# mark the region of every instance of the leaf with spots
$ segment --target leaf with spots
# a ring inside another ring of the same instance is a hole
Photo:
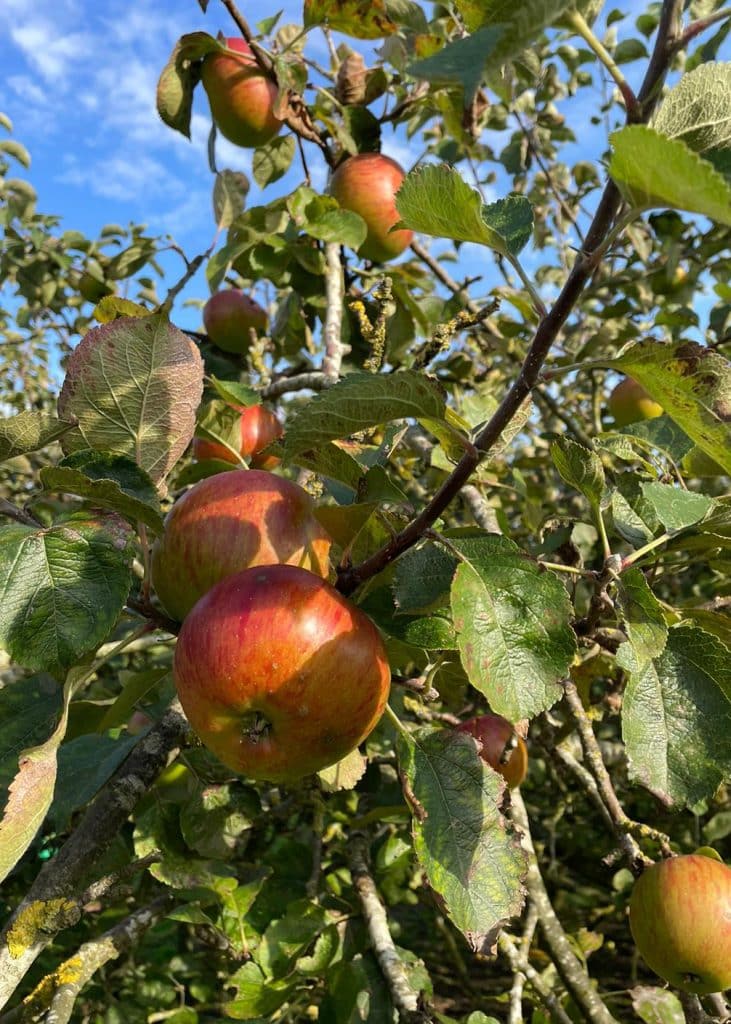
[[[690,806],[712,795],[723,781],[731,777],[731,661],[728,648],[716,637],[692,625],[683,624],[670,630],[665,648],[660,656],[639,667],[631,657],[619,659],[630,675],[623,702],[622,725],[631,777],[668,803]]]
[[[431,887],[437,894],[453,924],[462,932],[474,950],[487,953],[493,946],[500,927],[510,918],[519,914],[523,904],[523,880],[526,870],[525,855],[499,808],[505,785],[501,777],[482,761],[472,738],[449,729],[420,731],[412,736],[399,735],[399,763],[408,800],[414,810],[413,831],[415,851]]]
[[[0,643],[19,664],[32,669],[54,671],[71,666],[105,639],[114,625],[129,593],[134,535],[128,524],[118,517],[78,513],[49,527],[13,524],[0,528]]]
[[[614,368],[628,374],[638,381],[678,424],[693,441],[722,466],[731,473],[731,364],[720,354],[695,342],[685,341],[663,344],[653,341],[645,341],[632,346],[620,357],[609,364]]]
[[[123,318],[90,330],[72,353],[58,403],[59,416],[78,419],[78,426],[64,435],[62,446],[67,455],[82,448],[126,456],[134,460],[159,485],[180,457],[192,438],[203,387],[203,363],[195,343],[161,315],[142,318]]]

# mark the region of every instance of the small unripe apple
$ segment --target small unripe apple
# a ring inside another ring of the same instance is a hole
[[[264,471],[243,469],[215,475],[198,482],[176,502],[166,517],[164,532],[152,548],[152,584],[159,599],[170,616],[181,622],[193,606],[208,590],[225,577],[253,566],[286,563],[296,565],[324,577],[328,575],[331,540],[314,515],[314,503],[310,495],[295,483]]]
[[[401,230],[391,233],[389,229],[401,219],[395,204],[395,196],[405,176],[401,167],[389,157],[376,153],[363,153],[348,158],[340,164],[331,177],[329,191],[343,208],[359,214],[366,223],[368,230],[366,238],[358,251],[359,255],[374,262],[385,262],[401,254],[412,241],[413,231]]]
[[[661,405],[654,401],[642,385],[630,377],[625,377],[612,391],[608,400],[608,406],[617,427],[622,427],[635,422],[660,416],[664,411]]]
[[[247,352],[251,344],[251,329],[260,334],[266,332],[268,320],[266,312],[255,300],[236,289],[229,289],[214,294],[207,302],[203,311],[204,326],[209,340],[219,348],[229,353],[240,354]]]
[[[227,766],[251,778],[282,782],[294,781],[340,760],[366,737],[380,719],[389,693],[390,673],[384,645],[375,626],[365,614],[320,577],[292,565],[270,565],[232,575],[213,587],[193,608],[183,624],[176,645],[173,672],[178,695],[190,724],[206,746]]]
[[[458,731],[471,735],[481,744],[480,755],[483,760],[504,778],[510,788],[518,787],[526,777],[528,765],[528,754],[525,742],[517,733],[513,725],[501,715],[486,714],[466,720],[456,727]]]
[[[630,927],[638,950],[653,971],[680,990],[702,995],[722,991],[731,987],[731,868],[711,857],[697,853],[667,859],[645,870],[635,884],[630,901]]]
[[[264,453],[264,449],[283,435],[283,427],[273,412],[260,405],[245,407],[235,406],[242,411],[239,419],[241,440],[239,450],[240,454],[249,459],[252,467],[260,469],[271,470],[282,461],[274,455]],[[221,443],[196,437],[193,442],[193,453],[196,460],[215,459],[238,464],[234,454]]]
[[[257,63],[249,45],[242,38],[232,37],[225,40],[228,52],[214,52],[207,54],[203,61],[201,79],[209,100],[213,119],[219,131],[230,141],[239,146],[249,148],[264,145],[279,133],[283,123],[274,113],[278,92],[275,82],[264,73]]]

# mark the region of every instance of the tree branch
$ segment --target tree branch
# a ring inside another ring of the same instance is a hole
[[[512,937],[505,932],[501,932],[498,941],[499,950],[508,960],[516,978],[522,977],[528,981],[539,1000],[545,1007],[554,1024],[572,1024],[571,1019],[564,1010],[555,994],[547,987],[540,975],[529,962],[522,943],[520,950]],[[522,1008],[519,1009],[521,1016],[513,1016],[513,994],[511,989],[511,1016],[508,1024],[520,1024],[525,1019],[522,1015]],[[532,916],[537,924],[538,917],[533,904],[531,905]]]
[[[374,953],[401,1019],[409,1024],[426,1024],[430,1019],[419,1007],[419,994],[412,989],[404,965],[397,952],[389,930],[387,915],[369,867],[368,842],[363,835],[355,835],[350,842],[350,869],[355,889],[358,895]]]
[[[531,835],[528,814],[518,789],[511,792],[511,816],[522,834],[522,844],[529,857],[526,883],[530,897],[536,908],[541,929],[549,948],[551,957],[565,985],[590,1024],[618,1024],[594,988],[590,979],[581,962],[574,953],[552,905],[541,874]]]
[[[326,271],[325,275],[326,315],[323,333],[325,345],[325,353],[321,371],[329,383],[338,379],[345,349],[341,338],[342,326],[344,283],[343,269],[340,257],[340,245],[334,242],[327,242],[325,247]]]
[[[325,389],[331,382],[322,371],[312,371],[289,377],[283,376],[274,380],[261,391],[262,397],[269,399],[276,398],[288,393],[309,389],[317,391]]]
[[[173,899],[173,894],[166,894],[132,914],[102,935],[83,944],[73,956],[69,958],[40,982],[31,994],[17,1007],[0,1018],[0,1024],[15,1024],[20,1021],[41,1019],[47,1024],[69,1024],[76,1000],[81,990],[101,967],[136,945],[142,935],[160,916]]]
[[[166,765],[171,753],[179,747],[189,727],[176,700],[163,718],[134,748],[130,755],[90,805],[81,821],[54,858],[45,865],[0,935],[0,1010],[5,1005],[37,957],[59,931],[75,923],[80,918],[82,889],[95,864],[124,824],[132,810]]]
[[[620,208],[621,196],[614,182],[608,181],[586,236],[585,244],[553,306],[539,324],[518,376],[489,421],[475,440],[476,452],[467,452],[421,513],[405,529],[359,565],[339,567],[337,587],[343,594],[350,594],[366,580],[379,573],[388,565],[416,543],[441,515],[474,471],[482,455],[488,452],[514,417],[536,383],[545,359],[594,271],[593,253],[602,245]],[[664,0],[655,47],[638,98],[644,121],[650,116],[673,53],[669,40],[674,40],[682,0]]]

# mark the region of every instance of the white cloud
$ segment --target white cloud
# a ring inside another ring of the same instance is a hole
[[[148,156],[137,154],[134,158],[120,153],[92,163],[82,164],[74,157],[67,161],[68,167],[55,179],[62,183],[84,188],[101,197],[127,202],[136,201],[146,202],[149,198],[165,196],[176,198],[184,193],[185,187],[177,178],[171,177],[169,169],[158,161]]]
[[[89,34],[81,32],[59,34],[57,24],[40,18],[10,28],[10,38],[23,53],[28,63],[37,69],[46,80],[57,86],[65,86],[70,73],[84,56],[93,51],[93,40]]]
[[[7,78],[7,85],[25,102],[31,102],[40,105],[45,105],[48,101],[48,94],[40,85],[29,76],[25,75],[13,75]]]

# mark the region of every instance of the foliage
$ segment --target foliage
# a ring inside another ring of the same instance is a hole
[[[37,211],[27,152],[3,116],[0,146],[0,373],[6,382],[0,435],[0,859],[6,927],[0,938],[0,1007],[11,1004],[7,1019],[196,1023],[216,1020],[417,1022],[696,1020],[701,1009],[667,991],[635,956],[625,917],[633,878],[649,860],[712,843],[729,859],[731,752],[731,429],[731,66],[721,59],[730,13],[706,0],[603,11],[595,0],[425,4],[405,0],[305,0],[302,35],[268,17],[257,36],[229,2],[263,72],[275,78],[286,132],[253,153],[253,172],[268,201],[249,207],[246,176],[217,166],[212,131],[213,211],[221,241],[157,294],[158,254],[174,242],[110,224],[94,240]],[[189,732],[176,704],[170,669],[177,625],[165,616],[149,584],[150,548],[175,497],[203,476],[247,467],[191,459],[193,434],[235,447],[239,423],[230,406],[274,404],[286,433],[271,450],[313,495],[336,552],[334,583],[374,620],[386,641],[393,677],[389,711],[358,752],[292,788],[252,782],[223,767]],[[420,236],[400,260],[380,267],[355,256],[366,234],[363,219],[312,189],[307,171],[286,195],[280,183],[302,152],[333,167],[347,155],[378,150],[391,126],[422,155],[395,199],[401,224]],[[200,266],[210,288],[269,286],[271,329],[241,356],[218,351],[205,335],[176,326],[176,303]],[[187,134],[202,60],[221,43],[183,25],[157,91],[162,130]],[[528,739],[531,761],[527,782],[512,795],[455,723],[488,710],[507,716]],[[665,415],[617,429],[604,407],[619,372],[633,376],[662,407]],[[307,58],[309,37],[333,29],[345,36],[324,70]],[[589,106],[607,161],[575,157]],[[709,457],[715,474],[695,477],[692,456]],[[501,283],[488,288],[480,274],[494,265]]]

